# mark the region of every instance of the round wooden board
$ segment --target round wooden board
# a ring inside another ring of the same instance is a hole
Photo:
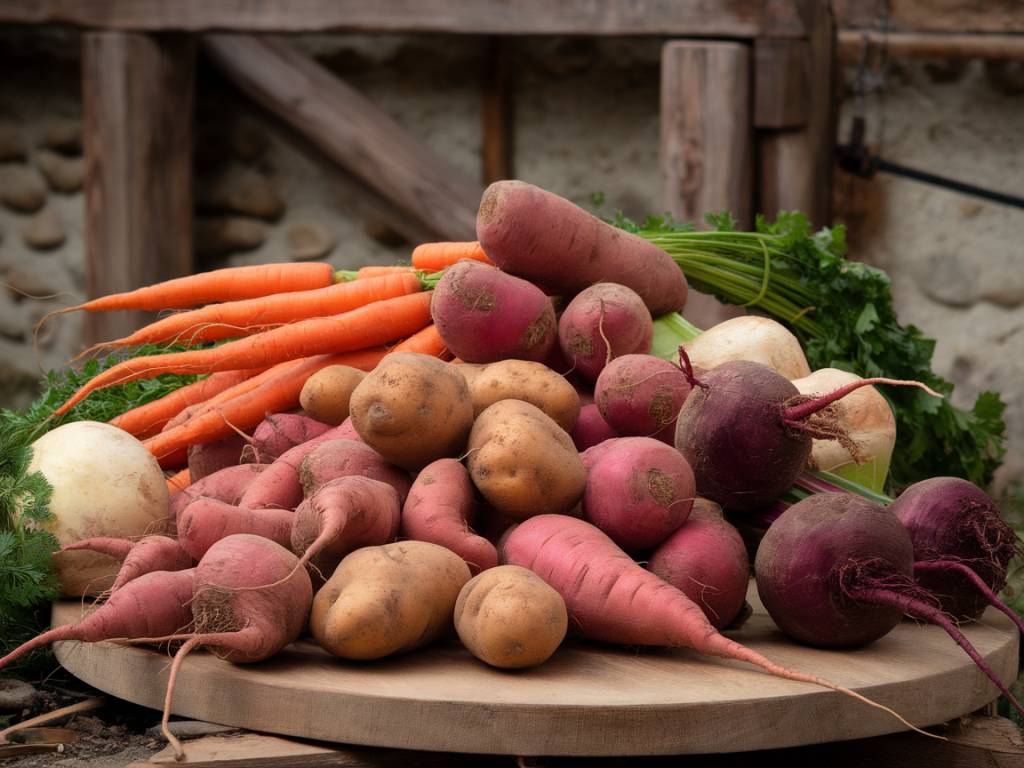
[[[508,673],[484,666],[453,641],[374,663],[350,663],[328,655],[311,642],[300,641],[269,662],[240,667],[197,651],[183,662],[172,709],[179,715],[276,734],[361,745],[470,753],[596,756],[736,752],[862,738],[906,729],[888,714],[830,690],[779,679],[741,664],[700,657],[688,651],[634,650],[571,643],[561,648],[549,662],[532,670]],[[934,725],[976,710],[999,695],[995,688],[940,629],[905,621],[890,634],[867,648],[833,652],[800,647],[782,636],[760,606],[751,587],[752,619],[731,637],[796,670],[818,674],[895,709],[918,726]],[[105,643],[68,642],[56,644],[57,659],[73,674],[102,691],[147,707],[162,708],[169,663],[167,652]],[[964,632],[1003,680],[1012,681],[1018,668],[1018,636],[1008,618],[991,609]],[[76,620],[82,611],[79,603],[61,603],[54,607],[54,624]]]

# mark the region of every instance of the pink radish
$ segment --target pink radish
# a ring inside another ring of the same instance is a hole
[[[558,322],[558,337],[560,348],[576,373],[594,382],[603,368],[613,359],[625,354],[650,352],[654,321],[640,296],[626,286],[606,282],[592,285],[575,296],[563,312]]]

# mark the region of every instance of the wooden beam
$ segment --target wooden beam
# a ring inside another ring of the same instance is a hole
[[[192,272],[192,129],[195,41],[183,36],[155,36],[133,33],[105,32],[84,34],[82,42],[82,86],[84,113],[87,290],[90,297],[128,290]],[[116,338],[138,327],[147,317],[145,313],[127,312],[89,315],[85,337],[92,342]]]
[[[475,239],[475,221],[481,190],[478,184],[406,132],[397,122],[308,56],[283,41],[239,35],[214,35],[205,37],[204,46],[216,64],[249,96],[301,133],[329,158],[348,170],[405,213],[423,224],[438,238],[450,240]]]
[[[835,27],[829,4],[826,0],[796,0],[803,11],[805,23],[811,32],[808,44],[811,77],[808,82],[808,107],[806,124],[798,129],[759,131],[757,137],[758,179],[757,210],[773,218],[781,210],[803,211],[815,226],[830,224],[832,171],[834,160],[837,106],[836,99]]]
[[[807,121],[809,109],[810,49],[806,41],[784,40],[762,38],[754,41],[754,65],[753,69],[754,85],[754,111],[753,122],[755,127],[776,129],[802,126]]]
[[[507,42],[501,37],[488,40],[482,87],[482,181],[485,186],[497,180],[514,178],[514,73]]]
[[[751,225],[751,160],[752,144],[750,110],[749,48],[741,43],[721,42],[671,41],[662,49],[660,151],[664,207],[679,221],[692,221],[700,228],[705,213],[730,209],[743,227]]]
[[[885,48],[888,58],[918,58],[945,59],[1024,60],[1024,35],[895,32],[887,33],[870,30],[840,30],[838,38],[840,60],[852,63],[859,61],[864,45],[868,45],[875,49]]]
[[[862,0],[835,0],[834,5],[838,25],[843,28],[880,29],[883,21],[882,10],[887,8],[885,22],[889,31],[928,32],[974,32],[1003,34],[1024,32],[1024,4],[1018,0],[888,0],[884,2],[866,2]]]
[[[783,37],[803,37],[803,26],[789,0],[557,0],[387,0],[173,0],[31,0],[0,0],[0,23],[59,24],[130,31],[251,32],[326,32],[437,33],[512,35],[636,35],[753,38],[766,34]]]

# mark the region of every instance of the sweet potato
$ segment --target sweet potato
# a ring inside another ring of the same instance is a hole
[[[182,509],[195,499],[201,497],[207,497],[231,504],[237,503],[250,484],[270,465],[266,464],[240,464],[222,469],[191,484],[181,491],[173,494],[170,499],[170,511],[172,520],[176,521]]]
[[[597,282],[612,282],[627,286],[639,294],[653,316],[683,309],[686,300],[687,282],[681,270],[667,253],[649,242],[605,223],[562,197],[521,181],[507,180],[493,183],[484,192],[477,216],[477,237],[486,254],[503,271],[529,279],[554,293],[570,296]]]
[[[319,444],[301,461],[299,474],[304,496],[308,498],[324,485],[338,478],[357,475],[387,483],[398,493],[400,505],[404,503],[409,493],[411,481],[407,472],[389,463],[370,446],[356,440],[329,440]]]
[[[289,450],[327,432],[332,426],[305,415],[292,413],[269,414],[254,430],[250,445],[242,451],[243,460],[250,458],[260,463],[271,463]]]

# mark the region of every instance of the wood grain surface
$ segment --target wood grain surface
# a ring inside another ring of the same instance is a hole
[[[277,734],[353,744],[439,751],[524,755],[642,755],[737,752],[854,739],[905,730],[893,717],[832,691],[778,679],[738,663],[706,658],[685,650],[626,649],[580,643],[566,644],[546,665],[513,674],[485,667],[453,641],[371,664],[348,663],[330,656],[310,642],[300,641],[271,661],[247,667],[233,665],[206,653],[195,653],[183,663],[172,710],[180,715]],[[919,726],[938,724],[977,709],[998,696],[993,686],[941,630],[907,621],[869,647],[842,652],[802,648],[783,637],[757,602],[753,587],[749,596],[756,609],[751,621],[731,636],[783,664],[832,679],[893,708]],[[100,690],[145,706],[161,708],[169,663],[167,652],[105,643],[62,642],[56,645],[57,658],[69,671]],[[1013,679],[1018,667],[1018,633],[1006,617],[991,610],[965,632],[1003,680]],[[73,621],[82,610],[78,602],[55,605],[54,623]]]

